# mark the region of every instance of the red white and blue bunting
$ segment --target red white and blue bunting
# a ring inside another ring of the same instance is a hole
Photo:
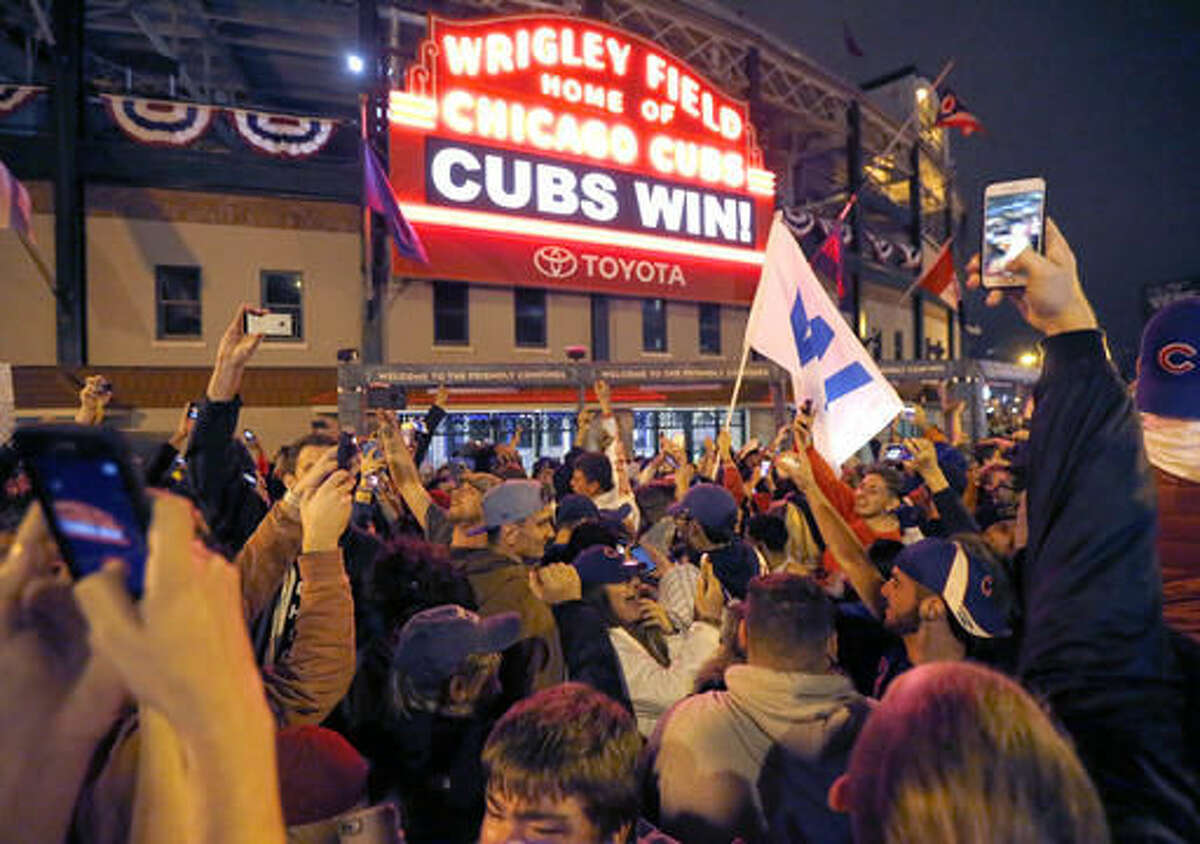
[[[6,115],[14,112],[31,101],[46,89],[40,86],[0,85],[0,115]]]
[[[196,140],[209,128],[214,112],[214,107],[191,103],[164,101],[112,95],[103,95],[104,104],[115,123],[130,138],[143,144],[174,147],[186,146]]]
[[[327,118],[299,117],[238,109],[232,109],[230,114],[239,135],[256,150],[274,156],[296,159],[309,157],[321,151],[331,139],[336,120]]]
[[[905,241],[894,240],[863,228],[864,256],[883,266],[896,266],[908,270],[919,269],[922,265],[922,251]],[[836,219],[818,216],[808,209],[783,207],[782,213],[783,220],[806,254],[815,255],[836,225]],[[844,245],[850,245],[853,240],[853,227],[843,224],[841,239]]]

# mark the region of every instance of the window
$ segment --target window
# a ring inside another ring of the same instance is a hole
[[[594,293],[591,297],[591,335],[592,343],[591,352],[593,361],[609,361],[609,301],[606,296]]]
[[[304,339],[303,310],[303,283],[302,274],[298,271],[264,270],[260,273],[261,289],[261,306],[273,313],[284,313],[292,316],[292,334],[288,337],[266,337],[265,342],[280,341],[287,342]]]
[[[667,352],[667,333],[666,304],[663,299],[644,299],[643,304],[643,351],[648,352]]]
[[[515,289],[515,342],[518,347],[544,348],[547,344],[547,313],[546,294],[545,290],[529,289]]]
[[[701,354],[721,355],[721,348],[720,306],[715,304],[699,304],[699,350]]]
[[[469,344],[468,287],[465,282],[434,282],[434,345],[465,345]]]
[[[200,268],[195,266],[157,265],[155,269],[156,285],[157,339],[198,338],[202,337]]]
[[[902,331],[895,331],[893,337],[893,342],[894,360],[904,360],[904,335]]]

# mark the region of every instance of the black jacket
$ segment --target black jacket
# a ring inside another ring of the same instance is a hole
[[[227,402],[213,402],[206,399],[198,405],[198,414],[186,454],[191,485],[203,507],[210,529],[221,543],[234,550],[240,549],[267,513],[269,506],[255,490],[255,467],[245,447],[234,439],[241,403],[240,397]]]
[[[1155,512],[1154,483],[1143,451],[1140,424],[1129,395],[1110,360],[1102,333],[1084,330],[1050,337],[1044,343],[1044,369],[1036,388],[1029,450],[1027,555],[1019,577],[1025,617],[1017,671],[1031,689],[1045,698],[1071,735],[1104,803],[1115,840],[1200,841],[1197,778],[1185,761],[1181,682],[1162,618],[1160,579],[1154,551]]]
[[[561,642],[569,680],[587,684],[621,704],[632,714],[633,708],[626,690],[619,660],[613,648],[604,619],[592,605],[580,600],[565,602],[552,607]]]

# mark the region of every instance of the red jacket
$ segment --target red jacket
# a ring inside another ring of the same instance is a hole
[[[853,488],[841,481],[817,450],[810,446],[807,451],[817,484],[833,506],[847,523],[862,543],[864,548],[869,548],[872,543],[878,539],[902,540],[899,530],[880,532],[873,531],[855,511],[855,494]],[[823,565],[827,572],[835,572],[840,570],[827,547],[823,556]]]
[[[1200,641],[1200,484],[1176,476],[1153,468],[1158,500],[1158,535],[1156,545],[1163,581],[1163,617],[1171,627]]]

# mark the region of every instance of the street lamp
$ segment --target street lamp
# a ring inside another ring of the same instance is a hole
[[[1019,356],[1018,361],[1020,365],[1028,368],[1032,368],[1036,366],[1039,360],[1039,356],[1034,351],[1026,351]]]
[[[365,66],[364,59],[359,55],[355,53],[348,53],[346,57],[346,65],[349,72],[357,75],[363,73]]]

